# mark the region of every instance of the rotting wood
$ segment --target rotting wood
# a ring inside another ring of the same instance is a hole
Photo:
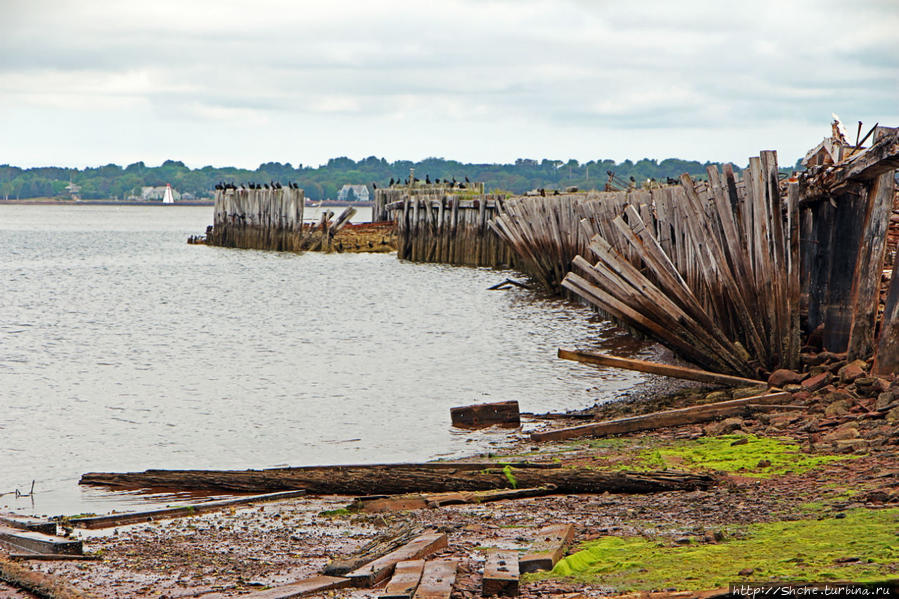
[[[100,559],[99,555],[76,554],[31,553],[9,553],[9,559],[19,561],[95,561]]]
[[[596,352],[558,349],[558,358],[598,365],[637,371],[677,378],[730,386],[767,385],[764,381],[722,374],[695,369],[613,356]]]
[[[873,372],[880,375],[899,374],[899,256],[897,256],[893,270],[882,319],[880,337],[873,367]]]
[[[457,560],[434,560],[426,563],[419,586],[412,599],[450,599],[455,581],[458,564]]]
[[[328,563],[322,573],[330,576],[343,576],[349,572],[357,569],[397,549],[422,533],[421,529],[411,524],[407,523],[399,527],[394,527],[380,534],[361,548],[354,555],[335,559]]]
[[[58,577],[42,572],[33,570],[10,560],[0,555],[0,580],[16,588],[21,589],[42,599],[95,599],[94,595],[80,590]]]
[[[703,475],[671,472],[602,472],[586,468],[532,467],[518,467],[513,465],[468,464],[464,467],[422,468],[417,465],[397,465],[377,466],[344,466],[235,471],[190,471],[150,470],[140,473],[89,473],[82,476],[82,483],[87,484],[131,488],[153,488],[209,490],[221,489],[257,492],[304,488],[308,493],[321,494],[365,495],[465,491],[478,491],[516,487],[522,488],[555,485],[559,493],[600,493],[605,491],[627,493],[647,493],[671,490],[703,488],[712,484],[714,479]]]
[[[459,428],[481,428],[496,425],[515,428],[521,425],[518,400],[510,400],[501,402],[487,403],[456,407],[450,409],[452,425]]]
[[[0,525],[4,525],[13,528],[24,530],[28,530],[45,534],[54,535],[57,533],[57,526],[56,522],[17,514],[0,514]]]
[[[444,493],[399,495],[395,496],[381,496],[370,498],[358,498],[350,505],[350,509],[354,509],[372,513],[429,508],[436,508],[448,505],[479,503],[544,496],[556,492],[556,487],[552,485],[542,487],[514,489],[504,489],[485,491],[464,491]]]
[[[117,513],[108,515],[70,518],[65,520],[69,525],[80,528],[93,529],[100,529],[141,522],[145,522],[182,517],[187,517],[220,510],[230,507],[255,503],[275,501],[303,496],[306,492],[302,490],[293,490],[229,499],[189,504],[144,511]]]
[[[517,551],[494,550],[489,552],[484,567],[482,581],[482,596],[486,597],[493,596],[519,596],[519,555]]]
[[[792,398],[790,392],[777,392],[769,394],[663,411],[560,429],[531,433],[531,439],[535,441],[556,441],[585,436],[600,436],[626,433],[698,423],[746,413],[750,405],[774,403]]]
[[[570,524],[564,524],[544,527],[538,531],[534,542],[528,551],[519,561],[519,569],[522,574],[543,570],[551,570],[564,555],[566,549],[574,537],[574,527]]]
[[[34,553],[55,554],[71,554],[78,555],[83,553],[82,541],[31,531],[26,531],[0,526],[0,543]]]
[[[425,564],[425,560],[409,560],[400,562],[396,564],[392,578],[387,584],[384,590],[379,595],[380,599],[411,599],[420,582]]]
[[[352,586],[352,581],[347,578],[326,576],[322,575],[312,577],[284,585],[240,595],[244,599],[291,599],[309,596]],[[222,599],[235,596],[231,594],[216,593],[200,595],[201,599]]]
[[[382,581],[391,575],[396,564],[400,562],[420,559],[447,547],[447,536],[442,533],[427,533],[417,537],[395,550],[347,574],[347,578],[351,579],[355,587],[370,587]]]

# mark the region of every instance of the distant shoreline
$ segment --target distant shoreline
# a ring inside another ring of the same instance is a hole
[[[82,200],[78,201],[47,198],[31,198],[27,199],[12,199],[6,200],[0,199],[0,206],[5,205],[65,205],[72,206],[95,205],[142,206],[170,207],[175,206],[214,206],[214,200],[178,201],[172,204],[163,204],[159,202],[113,200]],[[348,202],[347,201],[328,200],[311,205],[307,202],[306,207],[343,207],[347,206],[362,207],[371,207],[373,202],[367,201]]]

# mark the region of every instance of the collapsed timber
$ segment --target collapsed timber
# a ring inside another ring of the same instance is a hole
[[[349,222],[356,212],[355,207],[346,207],[336,219],[333,211],[325,210],[317,222],[304,222],[305,199],[302,189],[289,188],[273,189],[254,189],[240,188],[216,190],[213,225],[207,228],[205,238],[190,237],[189,243],[201,243],[225,247],[300,252],[304,251],[343,252],[389,252],[396,249],[392,223],[366,223],[355,225]]]
[[[808,351],[815,339],[830,352],[848,352],[850,360],[876,355],[874,372],[885,374],[899,370],[899,276],[884,276],[889,228],[893,220],[894,172],[899,159],[899,130],[877,127],[872,148],[850,154],[844,163],[813,166],[796,180],[780,181],[775,151],[763,151],[740,176],[729,166],[708,168],[708,182],[698,182],[683,174],[680,185],[647,190],[506,199],[488,225],[513,249],[523,270],[550,289],[571,291],[623,326],[664,344],[685,359],[711,371],[752,378],[765,378],[779,368],[798,369],[802,350]],[[882,295],[884,309],[877,309]]]

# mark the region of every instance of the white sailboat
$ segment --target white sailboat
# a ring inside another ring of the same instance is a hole
[[[162,202],[164,204],[174,204],[173,192],[170,184],[167,184],[164,194]]]

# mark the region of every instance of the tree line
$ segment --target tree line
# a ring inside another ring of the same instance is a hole
[[[613,171],[617,180],[630,181],[631,177],[639,184],[648,179],[662,180],[679,177],[683,172],[699,178],[705,177],[707,166],[719,163],[691,161],[673,158],[663,160],[647,159],[632,161],[595,160],[584,163],[577,161],[519,159],[510,164],[473,164],[439,158],[428,158],[417,162],[401,160],[392,162],[372,156],[358,161],[346,157],[332,158],[325,164],[315,167],[275,162],[262,163],[256,170],[207,166],[193,170],[180,161],[168,160],[155,167],[138,162],[123,167],[115,164],[81,169],[58,167],[23,168],[0,164],[0,199],[19,199],[69,196],[66,187],[72,182],[80,187],[79,197],[86,199],[126,199],[140,195],[141,187],[171,184],[174,189],[201,198],[212,197],[216,183],[232,183],[238,185],[251,182],[264,183],[275,181],[285,184],[289,181],[298,183],[310,200],[333,199],[344,184],[362,184],[386,187],[390,179],[404,180],[413,168],[418,179],[432,178],[483,181],[488,191],[499,190],[518,194],[536,188],[559,189],[574,185],[584,189],[602,189],[608,177],[606,172]]]

